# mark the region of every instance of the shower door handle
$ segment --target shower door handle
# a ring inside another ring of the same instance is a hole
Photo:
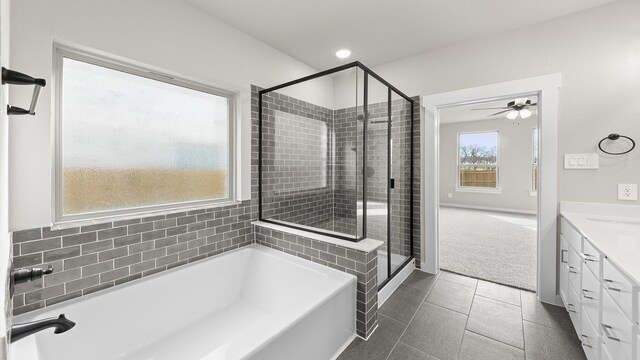
[[[390,189],[394,189],[395,187],[395,179],[393,178],[391,178],[389,182],[389,185]]]

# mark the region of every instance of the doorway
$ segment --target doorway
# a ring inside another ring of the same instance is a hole
[[[537,211],[536,268],[536,295],[539,301],[554,304],[563,304],[557,293],[557,175],[558,171],[557,146],[557,114],[558,90],[561,84],[560,73],[481,86],[422,97],[424,114],[421,124],[421,146],[422,152],[421,181],[421,222],[423,230],[421,239],[422,259],[421,270],[435,274],[440,271],[439,206],[440,202],[439,185],[439,137],[440,117],[442,109],[457,105],[466,105],[489,100],[497,100],[515,96],[522,97],[533,94],[537,94],[539,123],[538,131],[539,141]]]
[[[439,144],[438,215],[440,269],[454,273],[520,289],[536,291],[537,190],[538,180],[538,105],[537,92],[525,95],[509,96],[496,99],[484,99],[443,107],[440,111],[438,131]]]

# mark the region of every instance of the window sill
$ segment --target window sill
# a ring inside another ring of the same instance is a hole
[[[493,189],[473,188],[456,188],[455,190],[456,192],[469,193],[474,193],[493,194],[500,194],[502,193],[501,189]]]
[[[185,206],[180,207],[180,206],[169,208],[124,214],[117,214],[100,217],[97,216],[92,218],[84,219],[75,219],[56,221],[52,222],[51,229],[54,230],[59,230],[83,226],[101,224],[111,222],[138,219],[153,216],[159,216],[204,209],[219,208],[226,206],[239,204],[243,201],[235,200],[230,200],[228,201]]]

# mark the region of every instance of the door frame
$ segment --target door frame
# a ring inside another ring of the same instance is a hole
[[[426,272],[436,273],[440,270],[439,259],[439,231],[438,227],[439,205],[439,135],[440,109],[458,105],[467,104],[489,99],[522,94],[537,94],[538,100],[539,157],[538,171],[539,181],[537,203],[537,296],[540,301],[553,304],[563,304],[557,292],[557,226],[558,204],[557,186],[558,164],[557,128],[558,120],[558,90],[561,86],[561,74],[552,74],[458,90],[431,95],[422,96],[422,109],[424,114],[421,119],[420,133],[422,154],[421,177],[421,228],[426,230],[421,232],[421,269]]]

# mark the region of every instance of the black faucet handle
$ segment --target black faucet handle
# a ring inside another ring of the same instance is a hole
[[[54,267],[50,264],[47,269],[43,270],[42,275],[47,275],[53,273],[54,269]],[[63,316],[64,316],[64,314],[60,315]]]
[[[26,269],[26,268],[19,269],[12,271],[12,284],[18,284],[39,279],[44,275],[47,275],[53,273],[54,269],[52,265],[49,265],[47,269],[39,268],[40,267]]]

